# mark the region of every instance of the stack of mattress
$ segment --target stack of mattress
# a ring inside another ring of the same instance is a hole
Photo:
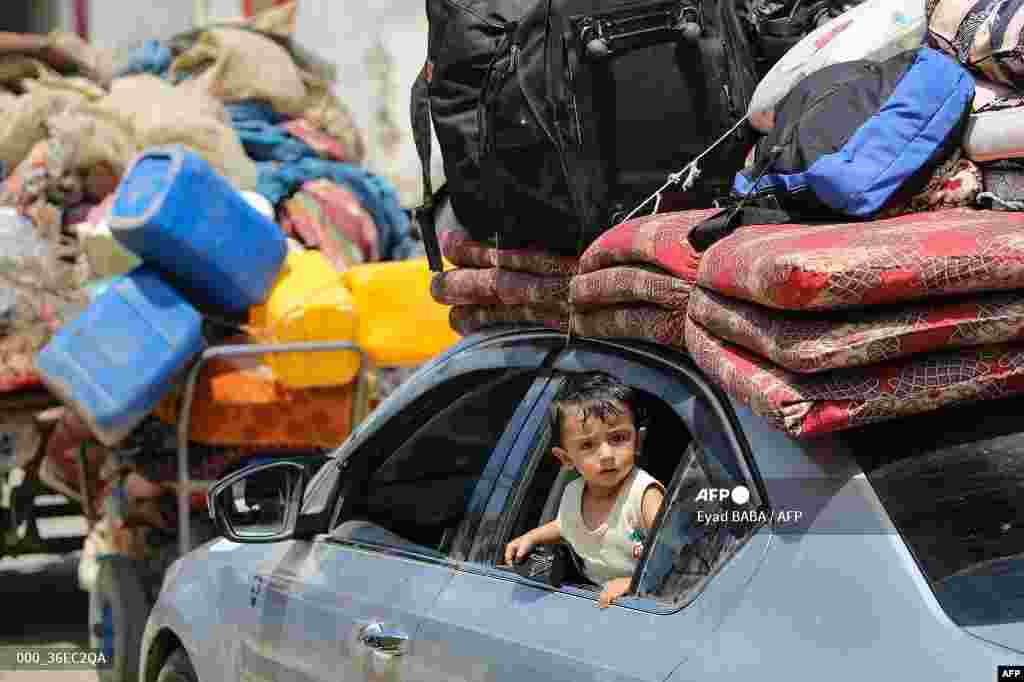
[[[1024,216],[1002,212],[954,209],[863,223],[744,227],[703,253],[689,307],[685,333],[687,348],[699,366],[731,395],[794,436],[808,436],[952,405],[1024,392]]]
[[[693,211],[654,215],[622,223],[601,236],[577,259],[529,250],[506,250],[472,241],[463,229],[449,219],[439,223],[439,239],[444,257],[456,267],[434,276],[431,292],[436,301],[451,306],[451,326],[463,336],[497,324],[533,324],[573,333],[585,336],[640,339],[683,348],[686,310],[697,273],[697,256],[685,238],[691,228],[714,211]]]
[[[683,349],[686,312],[697,275],[698,255],[689,244],[687,236],[692,227],[713,214],[715,209],[666,213],[635,219],[616,226],[599,237],[581,256],[579,271],[570,284],[574,332],[584,336],[640,339]]]
[[[465,229],[456,221],[448,203],[439,211],[438,236],[443,255],[454,268],[435,275],[431,284],[431,293],[436,302],[452,306],[450,313],[450,326],[461,335],[467,335],[488,327],[504,324],[539,325],[562,331],[568,331],[569,317],[568,293],[570,278],[579,265],[576,259],[533,250],[519,249],[504,249],[472,240]]]

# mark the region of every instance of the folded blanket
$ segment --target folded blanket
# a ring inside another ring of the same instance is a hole
[[[692,227],[718,212],[718,208],[658,214],[635,219],[616,226],[604,233],[587,248],[580,260],[580,273],[586,273],[618,265],[644,263],[654,265],[678,277],[691,282],[695,281],[700,255],[690,246],[687,236]]]
[[[685,349],[684,330],[686,310],[671,310],[651,305],[630,304],[603,308],[581,313],[575,313],[572,318],[572,329],[574,334],[592,337],[625,338],[650,341],[658,344]]]
[[[651,304],[673,310],[686,311],[693,285],[691,281],[674,276],[659,268],[647,265],[611,267],[576,276],[570,281],[569,296],[575,311],[583,311],[621,304]]]
[[[497,305],[493,306],[477,305],[457,305],[452,307],[449,314],[450,325],[459,335],[466,336],[494,326],[510,324],[541,326],[564,332],[568,332],[569,314],[566,308],[540,306],[536,305]]]
[[[1024,393],[1024,344],[989,345],[938,353],[932,353],[854,369],[837,370],[816,375],[795,374],[715,337],[691,319],[686,324],[686,347],[698,366],[731,396],[779,428],[796,437],[803,437],[855,427],[870,423],[934,410],[947,405],[972,402]]]
[[[308,247],[319,248],[336,269],[343,271],[356,264],[380,260],[378,232],[373,219],[350,190],[327,179],[318,179],[303,184],[301,190],[282,204],[280,210],[280,224],[287,233],[297,237]]]
[[[833,313],[822,312],[812,315],[782,312],[718,295],[696,286],[690,300],[689,317],[715,336],[747,349],[791,371],[806,373],[872,364],[930,351],[1024,340],[1024,293],[1015,292],[975,295],[931,302]]]
[[[298,118],[284,123],[280,126],[293,136],[301,140],[323,158],[344,163],[359,164],[362,160],[363,153],[352,134],[343,139],[334,137],[304,118]]]
[[[458,268],[433,275],[431,283],[431,294],[436,302],[446,305],[490,305],[494,304],[515,305],[523,304],[560,305],[568,300],[570,278],[563,276],[544,276],[495,268]]]
[[[783,225],[743,227],[702,254],[698,276],[700,286],[718,293],[775,308],[791,310],[824,310],[866,306],[990,290],[1024,289],[1024,216],[1014,213],[965,209],[950,209],[874,221],[824,225]]]
[[[337,387],[301,389],[289,389],[275,379],[268,368],[252,357],[216,358],[204,365],[196,385],[190,423],[190,440],[201,444],[255,448],[335,448],[346,439],[352,427],[354,384]],[[163,399],[154,412],[156,417],[168,424],[177,424],[180,390],[176,389]]]
[[[460,267],[483,268],[500,267],[504,269],[543,275],[555,275],[570,276],[577,271],[578,259],[527,249],[499,249],[494,246],[472,240],[467,231],[458,222],[448,201],[438,211],[437,228],[438,238],[443,256],[453,264]]]

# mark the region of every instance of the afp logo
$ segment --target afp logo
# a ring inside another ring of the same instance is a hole
[[[997,682],[1010,681],[1024,681],[1024,665],[1012,665],[1008,666],[997,666]]]
[[[750,490],[745,486],[740,485],[731,489],[727,488],[703,488],[699,490],[695,499],[702,502],[721,502],[731,499],[735,504],[740,505],[746,504],[750,498]]]

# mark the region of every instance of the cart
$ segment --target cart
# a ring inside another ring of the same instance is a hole
[[[302,343],[225,345],[212,347],[201,353],[189,369],[185,380],[177,426],[177,536],[155,529],[147,529],[147,549],[154,549],[145,560],[115,552],[97,556],[95,578],[82,585],[89,593],[88,615],[90,646],[104,651],[115,665],[98,671],[104,681],[133,682],[137,681],[141,639],[147,618],[161,586],[164,574],[174,560],[216,536],[214,525],[207,515],[191,512],[191,496],[189,438],[195,388],[203,366],[212,359],[292,352],[311,352],[350,351],[359,355],[360,361],[353,390],[351,423],[353,428],[364,419],[369,409],[369,388],[370,358],[359,346],[349,342],[306,342]],[[57,544],[40,537],[36,518],[42,514],[37,501],[47,496],[47,482],[39,479],[38,470],[48,433],[43,425],[43,446],[27,467],[27,472],[21,484],[9,491],[5,530],[20,529],[16,543],[1,548],[12,554],[32,552],[65,553],[82,547],[81,537],[75,537]],[[81,448],[77,456],[82,491],[56,490],[69,498],[77,493],[83,503],[70,502],[58,511],[65,514],[83,513],[90,529],[99,521],[90,514],[88,468],[85,454]]]

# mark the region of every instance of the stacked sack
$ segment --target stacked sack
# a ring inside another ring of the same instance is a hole
[[[976,173],[980,185],[976,200],[981,206],[1001,210],[1024,210],[1024,137],[1020,133],[1024,119],[1024,65],[1019,56],[1024,44],[1019,26],[1024,17],[1024,9],[1017,3],[970,0],[927,0],[928,45],[945,52],[971,70],[976,79],[976,91],[971,114],[965,128],[962,149],[965,164],[972,162],[981,167]]]
[[[995,398],[1024,392],[1024,247],[1024,216],[992,211],[950,209],[873,221],[830,225],[776,225],[743,227],[703,252],[686,322],[686,346],[696,363],[732,396],[793,436],[804,437],[936,409],[945,405]]]

